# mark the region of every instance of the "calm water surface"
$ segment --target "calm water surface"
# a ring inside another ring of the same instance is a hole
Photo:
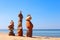
[[[49,36],[56,37],[60,37],[60,29],[34,29],[33,32],[33,36]],[[0,32],[7,33],[10,31],[6,29],[0,29]],[[23,32],[25,36],[26,33],[26,30],[24,28]],[[14,33],[18,34],[17,33],[17,30],[15,28]]]

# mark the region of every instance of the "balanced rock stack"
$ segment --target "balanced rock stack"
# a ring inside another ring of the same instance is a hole
[[[32,33],[33,25],[30,20],[32,19],[31,15],[28,15],[26,19],[26,24],[27,32],[26,36],[28,37],[32,37]]]
[[[27,15],[26,22],[27,33],[26,34],[27,37],[32,37],[32,33],[33,25],[31,21],[32,18],[31,15]],[[18,22],[17,35],[19,36],[23,36],[23,31],[22,24],[23,16],[21,10],[18,16],[19,19]],[[9,34],[9,36],[15,36],[14,31],[13,33],[14,28],[14,24],[13,20],[11,20],[10,25],[8,27],[10,31]]]
[[[14,31],[13,33],[14,28],[14,24],[13,20],[11,20],[10,25],[8,27],[10,31],[9,34],[9,36],[15,36]]]
[[[23,16],[21,10],[18,16],[19,17],[18,24],[18,31],[17,29],[18,33],[18,36],[23,36],[23,34],[22,23]]]

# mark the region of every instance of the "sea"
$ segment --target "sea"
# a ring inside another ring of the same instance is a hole
[[[32,35],[33,33],[33,36],[44,36],[55,37],[60,37],[60,29],[33,29],[32,33],[33,31]],[[0,33],[9,33],[9,30],[5,29],[0,29]],[[27,30],[25,29],[23,29],[23,34],[26,35]],[[15,28],[14,33],[17,34],[17,29],[16,30]]]

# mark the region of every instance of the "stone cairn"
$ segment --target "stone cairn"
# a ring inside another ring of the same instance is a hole
[[[9,36],[15,36],[14,31],[13,33],[14,28],[14,24],[13,20],[11,20],[10,25],[8,27],[10,31],[9,34]]]
[[[26,23],[27,31],[26,36],[28,37],[32,37],[32,33],[33,25],[30,20],[32,19],[31,15],[28,15],[26,19]]]
[[[18,36],[23,36],[23,34],[22,23],[23,16],[21,10],[18,16],[19,17],[18,24],[18,31],[17,29],[18,33]]]

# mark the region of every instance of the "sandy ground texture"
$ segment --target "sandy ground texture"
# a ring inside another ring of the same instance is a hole
[[[0,33],[0,40],[60,40],[60,38],[58,37],[45,37],[39,36],[41,37],[36,36],[32,37],[27,37],[23,36],[25,37],[15,36],[8,36],[8,34],[2,33]]]

